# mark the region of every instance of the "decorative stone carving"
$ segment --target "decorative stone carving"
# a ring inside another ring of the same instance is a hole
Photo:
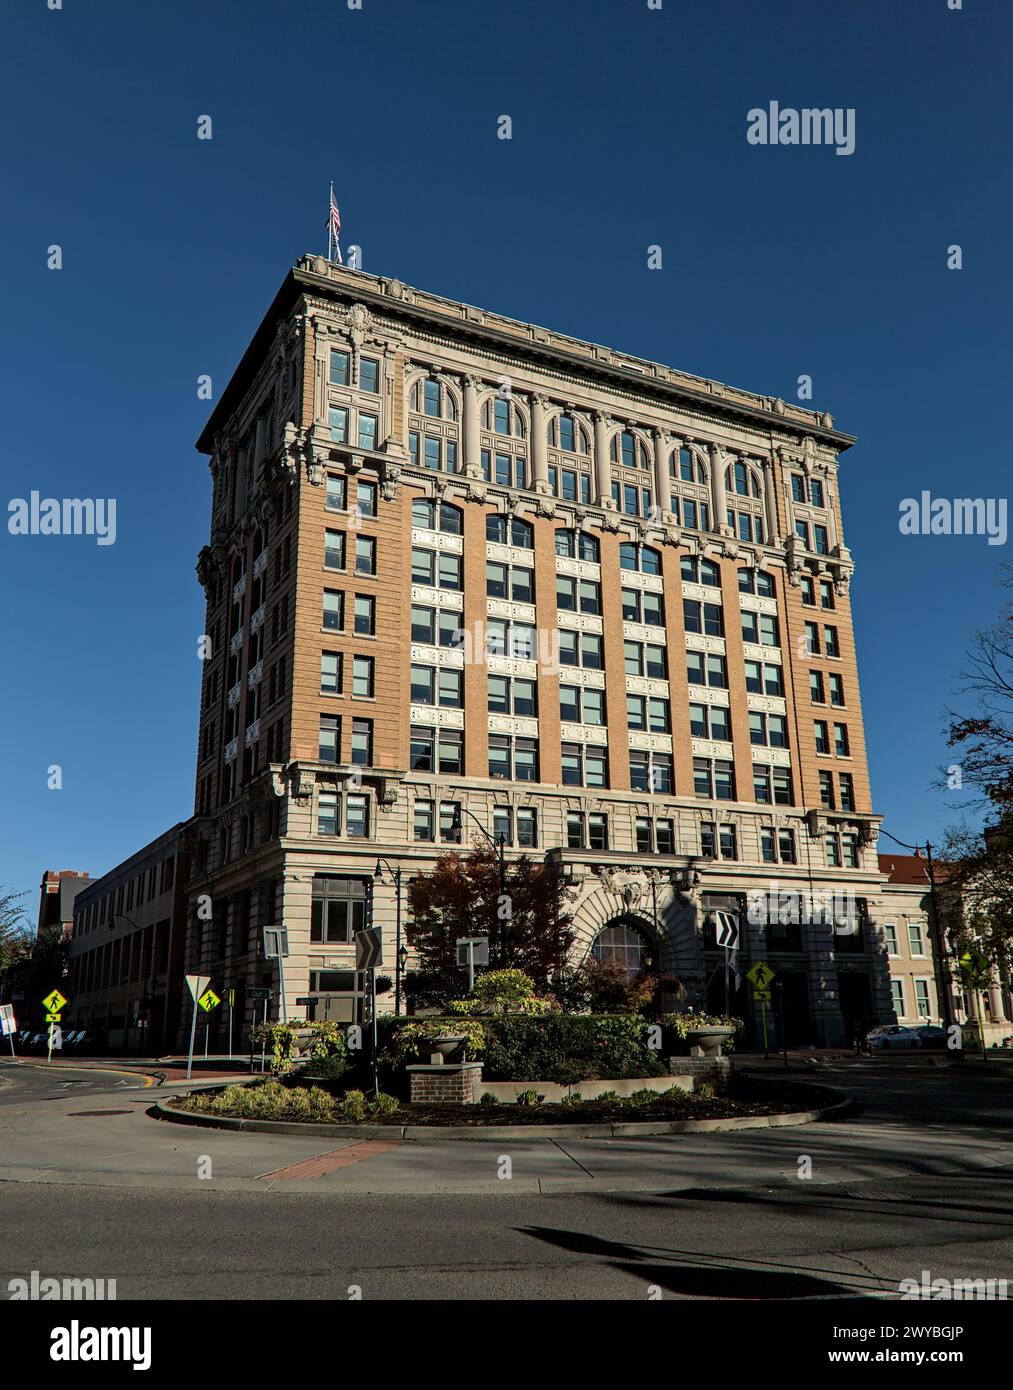
[[[395,500],[398,486],[401,476],[401,469],[399,465],[386,459],[382,465],[381,480],[381,493],[384,500],[389,502]]]
[[[487,497],[488,489],[484,482],[470,479],[465,496],[468,501],[484,503]]]
[[[556,515],[557,506],[555,497],[551,493],[539,495],[535,507],[536,516],[552,518]]]
[[[378,803],[383,810],[389,811],[396,805],[400,788],[399,780],[392,778],[384,777],[379,780],[377,796]]]

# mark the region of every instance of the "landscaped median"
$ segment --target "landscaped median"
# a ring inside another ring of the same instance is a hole
[[[410,1104],[383,1093],[375,1100],[354,1089],[336,1097],[317,1086],[301,1084],[297,1075],[286,1082],[260,1079],[215,1090],[204,1090],[154,1107],[158,1118],[181,1123],[277,1134],[314,1133],[325,1137],[474,1138],[519,1137],[603,1137],[720,1131],[804,1124],[844,1112],[851,1102],[839,1092],[822,1086],[734,1077],[719,1091],[707,1085],[692,1093],[675,1086],[664,1092],[643,1089],[624,1098],[609,1092],[591,1101],[573,1097],[558,1103],[546,1103],[533,1088],[508,1105],[488,1098],[475,1106]]]

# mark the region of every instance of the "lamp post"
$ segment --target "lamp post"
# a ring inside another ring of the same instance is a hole
[[[490,845],[497,849],[499,874],[499,899],[502,903],[505,894],[505,858],[504,853],[505,837],[502,832],[493,838],[473,813],[465,809],[463,814],[469,816]],[[504,924],[500,946],[503,966],[509,963],[509,951],[508,946],[509,928]],[[455,831],[461,831],[462,825],[462,808],[456,804],[450,828]]]
[[[948,1031],[953,1025],[953,1021],[948,978],[948,962],[945,954],[933,867],[931,842],[926,841],[924,846],[906,844],[881,828],[879,832],[900,846],[918,854],[923,847],[926,853],[932,912],[932,932],[935,948],[937,983],[944,1026]]]
[[[373,877],[375,882],[383,878],[381,865],[385,866],[395,882],[396,900],[396,931],[395,1000],[395,1015],[399,1016],[401,1012],[402,978],[404,965],[408,953],[402,942],[401,895],[402,869],[400,865],[395,869],[391,868],[388,859],[378,858]]]

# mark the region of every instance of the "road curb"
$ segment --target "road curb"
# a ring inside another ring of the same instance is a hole
[[[453,1126],[341,1124],[310,1122],[261,1120],[210,1115],[180,1110],[164,1102],[156,1103],[151,1112],[160,1120],[209,1128],[286,1136],[311,1135],[329,1138],[384,1138],[411,1141],[438,1139],[472,1140],[521,1138],[550,1140],[629,1137],[671,1134],[721,1132],[803,1125],[829,1118],[840,1118],[853,1106],[852,1098],[834,1088],[823,1086],[823,1090],[839,1097],[828,1105],[808,1110],[760,1116],[745,1116],[703,1120],[606,1122],[589,1124]]]

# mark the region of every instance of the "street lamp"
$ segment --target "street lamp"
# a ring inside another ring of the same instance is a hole
[[[395,1015],[399,1017],[401,1010],[402,976],[408,953],[406,948],[402,945],[401,904],[401,893],[402,871],[400,864],[396,869],[391,868],[389,861],[384,858],[378,858],[373,877],[376,882],[382,878],[382,865],[386,866],[387,870],[394,879],[396,892],[396,956],[395,979]]]
[[[900,846],[918,854],[923,847],[926,852],[932,914],[932,931],[935,947],[937,983],[944,1025],[948,1031],[953,1025],[953,1019],[948,979],[947,958],[945,954],[933,867],[931,842],[926,841],[924,846],[906,844],[879,827],[879,832]]]
[[[473,813],[465,809],[463,814],[469,816],[490,845],[498,850],[499,885],[499,899],[501,904],[505,894],[505,859],[504,854],[505,836],[501,831],[494,839]],[[506,919],[501,936],[501,952],[504,965],[508,964],[509,953],[508,944],[509,929],[506,923],[510,919]],[[451,825],[453,831],[460,832],[462,827],[462,810],[459,804],[455,804]]]

